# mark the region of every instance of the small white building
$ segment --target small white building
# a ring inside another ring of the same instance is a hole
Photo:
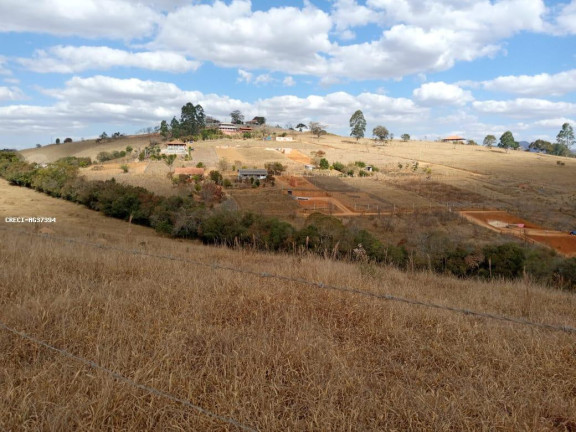
[[[165,154],[186,155],[187,153],[187,144],[179,141],[173,141],[166,143],[166,148],[161,151],[161,153]]]
[[[238,179],[240,180],[244,180],[248,179],[253,178],[253,179],[264,180],[266,179],[268,175],[268,171],[265,169],[241,169],[239,170],[238,171]]]

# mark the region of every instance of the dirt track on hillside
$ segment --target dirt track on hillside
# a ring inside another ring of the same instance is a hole
[[[459,213],[468,220],[479,225],[497,232],[518,237],[530,242],[542,244],[549,247],[566,256],[571,257],[576,257],[576,236],[572,236],[565,232],[549,230],[529,222],[503,211],[463,211]],[[495,222],[501,222],[510,225],[503,227],[496,226]],[[522,226],[509,226],[511,225],[520,225]]]

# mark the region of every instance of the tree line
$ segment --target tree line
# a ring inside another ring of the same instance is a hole
[[[552,143],[542,139],[538,139],[529,144],[528,150],[543,152],[547,154],[559,156],[574,156],[570,148],[576,144],[574,132],[572,126],[568,123],[564,123],[556,138],[556,142]],[[496,143],[499,148],[503,148],[507,151],[510,149],[517,150],[520,146],[519,142],[515,141],[514,137],[511,131],[505,131],[497,142],[495,135],[487,135],[484,139],[483,144],[489,148],[493,147]]]

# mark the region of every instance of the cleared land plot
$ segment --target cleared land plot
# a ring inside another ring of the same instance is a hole
[[[288,158],[296,162],[303,164],[308,164],[312,163],[312,161],[310,157],[297,150],[294,150],[294,149],[284,154],[288,157]]]
[[[567,256],[576,256],[576,236],[571,236],[567,233],[552,230],[548,230],[503,211],[464,211],[460,213],[467,219],[492,230],[506,234],[511,235],[548,246]],[[522,225],[520,226],[509,226],[511,225]]]
[[[142,162],[128,163],[128,172],[124,173],[120,167],[121,163],[106,163],[85,168],[80,171],[80,175],[84,176],[88,180],[100,180],[104,181],[113,178],[118,182],[121,183],[145,188],[157,194],[166,196],[177,195],[190,192],[174,186],[168,175],[170,171],[170,167],[162,161],[151,161],[147,162]]]
[[[229,192],[241,211],[246,211],[258,214],[264,214],[274,216],[287,216],[292,213],[296,213],[300,208],[297,202],[290,196],[277,189],[266,188],[261,190],[230,190]]]
[[[433,200],[440,203],[446,203],[457,204],[465,206],[485,203],[486,199],[484,196],[447,184],[424,179],[399,181],[394,184],[399,188],[413,192],[422,197]]]
[[[576,326],[575,295],[518,282],[484,283],[446,278],[425,273],[405,274],[393,268],[360,266],[310,257],[240,252],[159,238],[152,233],[150,239],[135,245],[131,238],[121,235],[128,225],[68,203],[15,187],[6,196],[7,185],[0,181],[0,203],[10,212],[48,211],[53,201],[63,216],[72,208],[81,216],[77,222],[60,226],[68,237],[87,239],[94,228],[83,224],[85,216],[104,221],[96,225],[111,246],[205,262],[208,267],[39,238],[3,231],[0,237],[0,260],[4,264],[0,279],[0,315],[7,325],[102,365],[141,384],[148,385],[260,430],[568,430],[576,421],[574,335],[316,288],[258,275],[272,273],[381,294],[389,294],[558,325]],[[0,430],[21,430],[23,425],[32,430],[226,430],[229,426],[164,398],[130,386],[0,329],[0,394]],[[239,268],[255,274],[241,274],[209,267],[214,264]],[[10,195],[16,204],[3,204]],[[30,232],[33,226],[16,227]]]

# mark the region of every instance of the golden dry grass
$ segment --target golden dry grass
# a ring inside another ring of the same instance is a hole
[[[533,328],[305,286],[295,283],[58,241],[17,233],[12,230],[35,231],[33,226],[2,224],[0,231],[0,318],[7,324],[134,379],[261,430],[570,430],[576,427],[576,335]],[[148,251],[261,272],[274,273],[377,293],[384,293],[555,324],[576,326],[576,295],[544,289],[529,283],[484,283],[464,281],[427,274],[406,274],[392,268],[334,262],[307,256],[294,257],[229,250],[161,238],[145,229],[111,220],[75,205],[0,183],[2,212],[48,212],[60,218],[54,234],[82,240],[104,239],[103,245]],[[0,330],[0,430],[231,430],[235,428],[138,389]],[[21,201],[5,205],[6,190]],[[65,219],[68,212],[76,214],[76,219]]]
[[[133,155],[136,157],[139,150],[147,146],[151,140],[159,141],[159,135],[135,135],[133,136],[128,136],[113,140],[106,140],[99,142],[93,139],[74,142],[48,145],[40,148],[33,148],[24,150],[20,152],[29,162],[46,163],[53,162],[61,158],[70,156],[83,157],[89,157],[95,161],[98,153],[105,151],[110,152],[115,150],[119,151],[123,150],[128,146],[133,147],[134,151]]]

